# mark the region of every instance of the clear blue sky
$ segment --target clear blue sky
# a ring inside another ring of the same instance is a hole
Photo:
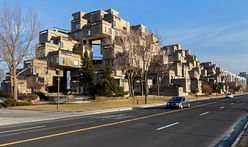
[[[212,61],[225,70],[235,73],[242,71],[248,72],[248,50],[248,0],[152,0],[125,0],[121,1],[113,0],[40,0],[12,0],[5,3],[12,5],[18,2],[25,10],[31,7],[37,11],[44,25],[44,29],[52,29],[54,26],[66,29],[70,29],[71,13],[78,11],[90,12],[95,10],[112,8],[120,12],[120,17],[129,21],[132,25],[139,24],[143,24],[153,31],[157,31],[165,37],[165,44],[181,44],[182,48],[186,49],[190,49],[192,54],[197,55],[200,61]]]

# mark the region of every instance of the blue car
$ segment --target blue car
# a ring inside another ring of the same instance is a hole
[[[189,99],[188,99],[185,97],[179,96],[175,96],[177,97],[174,97],[168,101],[166,107],[169,108],[178,108],[182,109],[186,107],[189,108],[190,106]]]

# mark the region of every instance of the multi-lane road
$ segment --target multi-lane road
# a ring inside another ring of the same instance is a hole
[[[84,116],[48,121],[26,124],[0,127],[0,146],[40,147],[61,147],[65,146],[102,147],[142,147],[187,146],[194,147],[214,146],[228,134],[231,133],[233,128],[247,112],[248,108],[248,95],[244,95],[240,96],[236,96],[232,99],[228,98],[211,99],[207,100],[191,102],[191,108],[183,109],[165,109],[165,106],[142,109],[136,109],[131,111],[127,111],[108,113],[88,116]]]

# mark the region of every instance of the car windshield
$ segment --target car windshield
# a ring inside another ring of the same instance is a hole
[[[183,99],[183,97],[174,97],[169,101],[182,101]]]

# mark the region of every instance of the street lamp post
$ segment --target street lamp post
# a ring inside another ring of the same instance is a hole
[[[59,102],[60,98],[59,94],[60,90],[60,78],[59,74],[60,70],[58,69],[56,69],[56,73],[58,76],[58,82],[57,95],[57,109],[59,109]]]

